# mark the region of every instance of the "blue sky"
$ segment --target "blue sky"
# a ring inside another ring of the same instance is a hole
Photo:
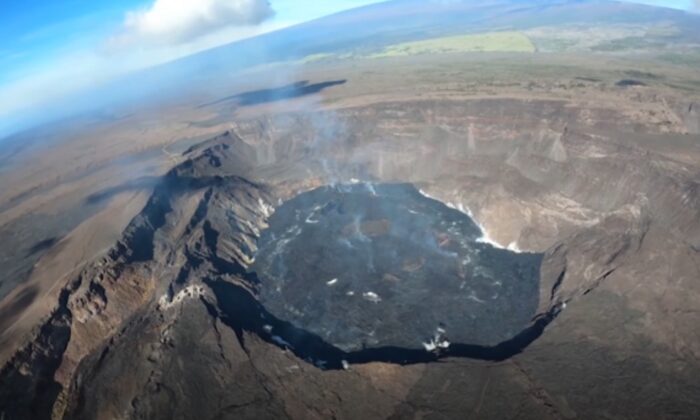
[[[0,15],[0,84],[18,73],[26,73],[31,67],[41,63],[48,62],[64,53],[80,48],[94,47],[120,27],[127,12],[148,7],[155,0],[126,0],[112,1],[78,0],[3,0],[3,11]],[[272,7],[277,12],[273,19],[278,22],[295,23],[365,4],[376,2],[378,0],[271,0]],[[689,9],[693,0],[641,0],[639,2],[683,9]]]
[[[268,0],[214,0],[2,0],[2,12],[0,16],[0,131],[5,117],[35,108],[77,90],[104,82],[127,72],[147,67],[240,39],[316,18],[328,14],[379,1],[375,0]],[[694,0],[641,0],[641,2],[684,9],[690,9]]]
[[[128,0],[112,1],[78,0],[3,0],[3,11],[0,15],[0,86],[46,68],[66,55],[72,55],[81,50],[99,49],[110,36],[121,29],[127,13],[148,8],[155,0]],[[271,5],[276,14],[264,24],[272,29],[308,20],[336,12],[374,2],[377,0],[272,0]],[[240,36],[232,35],[230,41],[246,34],[242,31]]]
[[[5,0],[3,6],[3,12],[0,16],[0,83],[19,73],[25,72],[36,64],[50,61],[71,48],[90,48],[92,39],[104,37],[109,29],[108,26],[115,27],[122,18],[127,8],[138,6],[140,0],[123,1],[119,5],[83,0],[45,1]]]
[[[44,105],[73,92],[102,83],[125,73],[165,62],[203,50],[347,9],[375,2],[378,0],[269,0],[232,0],[3,0],[0,15],[0,132],[12,115]],[[178,10],[186,15],[178,15]]]

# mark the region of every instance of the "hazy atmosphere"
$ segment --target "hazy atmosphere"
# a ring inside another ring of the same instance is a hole
[[[326,1],[294,0],[219,0],[189,1],[161,0],[157,1],[127,0],[115,2],[95,2],[82,0],[25,2],[9,0],[0,19],[0,36],[3,40],[0,46],[0,136],[43,120],[58,103],[77,93],[88,93],[90,89],[107,83],[126,74],[193,54],[208,49],[367,4],[380,2],[373,0],[332,0]],[[687,0],[649,0],[638,2],[692,11],[699,3]],[[425,0],[437,3],[441,0]]]
[[[531,0],[395,0],[383,1],[238,0],[8,1],[0,14],[0,419],[696,419],[700,418],[700,110],[700,5],[697,1]]]

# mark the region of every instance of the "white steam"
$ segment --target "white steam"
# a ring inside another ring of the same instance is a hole
[[[451,208],[459,211],[469,216],[481,231],[481,236],[475,241],[487,244],[499,249],[506,249],[515,253],[522,253],[523,251],[518,247],[517,242],[514,241],[506,246],[499,243],[491,237],[486,229],[475,217],[469,207],[465,207],[461,202],[456,206],[452,203],[447,201],[446,205]],[[419,192],[424,196],[433,200],[440,201],[426,193],[424,190],[420,189]]]

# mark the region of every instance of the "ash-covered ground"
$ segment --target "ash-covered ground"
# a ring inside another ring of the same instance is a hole
[[[456,343],[492,346],[512,338],[528,325],[538,306],[540,254],[522,254],[500,249],[479,241],[483,234],[475,222],[467,215],[423,195],[410,184],[360,184],[323,187],[297,196],[281,205],[270,219],[270,227],[262,233],[255,264],[251,268],[258,275],[260,301],[272,315],[312,334],[346,352],[389,347],[438,351]]]

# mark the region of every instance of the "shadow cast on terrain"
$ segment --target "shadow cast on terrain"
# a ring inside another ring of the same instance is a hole
[[[85,205],[91,205],[100,204],[110,199],[114,196],[123,192],[130,191],[134,191],[150,189],[156,187],[163,180],[159,177],[144,177],[94,193],[85,198]]]
[[[200,105],[200,108],[211,106],[227,102],[235,101],[239,106],[250,106],[274,102],[316,94],[329,87],[345,84],[348,80],[335,80],[312,84],[308,81],[302,81],[298,82],[278,88],[264,89],[246,92],[241,93],[223,98],[206,104]]]
[[[45,251],[49,249],[59,242],[61,238],[57,237],[53,237],[40,241],[31,246],[27,253],[28,256],[30,256],[40,252]]]
[[[331,370],[343,369],[345,363],[356,364],[374,362],[381,362],[405,365],[433,362],[450,357],[468,358],[487,361],[502,361],[518,354],[538,338],[557,314],[551,313],[538,318],[528,327],[514,337],[495,346],[488,346],[454,343],[439,352],[429,352],[422,349],[414,349],[395,347],[367,348],[358,351],[346,352],[330,344],[317,335],[297,327],[290,323],[279,319],[266,310],[248,290],[236,285],[222,280],[211,280],[206,282],[215,294],[221,313],[207,303],[207,307],[212,315],[220,317],[224,323],[234,330],[243,347],[245,347],[243,331],[254,333],[267,342],[291,351],[298,357],[314,364],[319,368]]]
[[[4,333],[7,328],[12,325],[15,320],[20,316],[27,307],[32,304],[38,295],[39,291],[37,287],[33,286],[22,291],[15,296],[13,300],[0,310],[0,333]]]
[[[647,85],[643,82],[637,80],[629,79],[622,79],[616,83],[616,86],[621,87],[632,87],[641,86],[645,86]]]

